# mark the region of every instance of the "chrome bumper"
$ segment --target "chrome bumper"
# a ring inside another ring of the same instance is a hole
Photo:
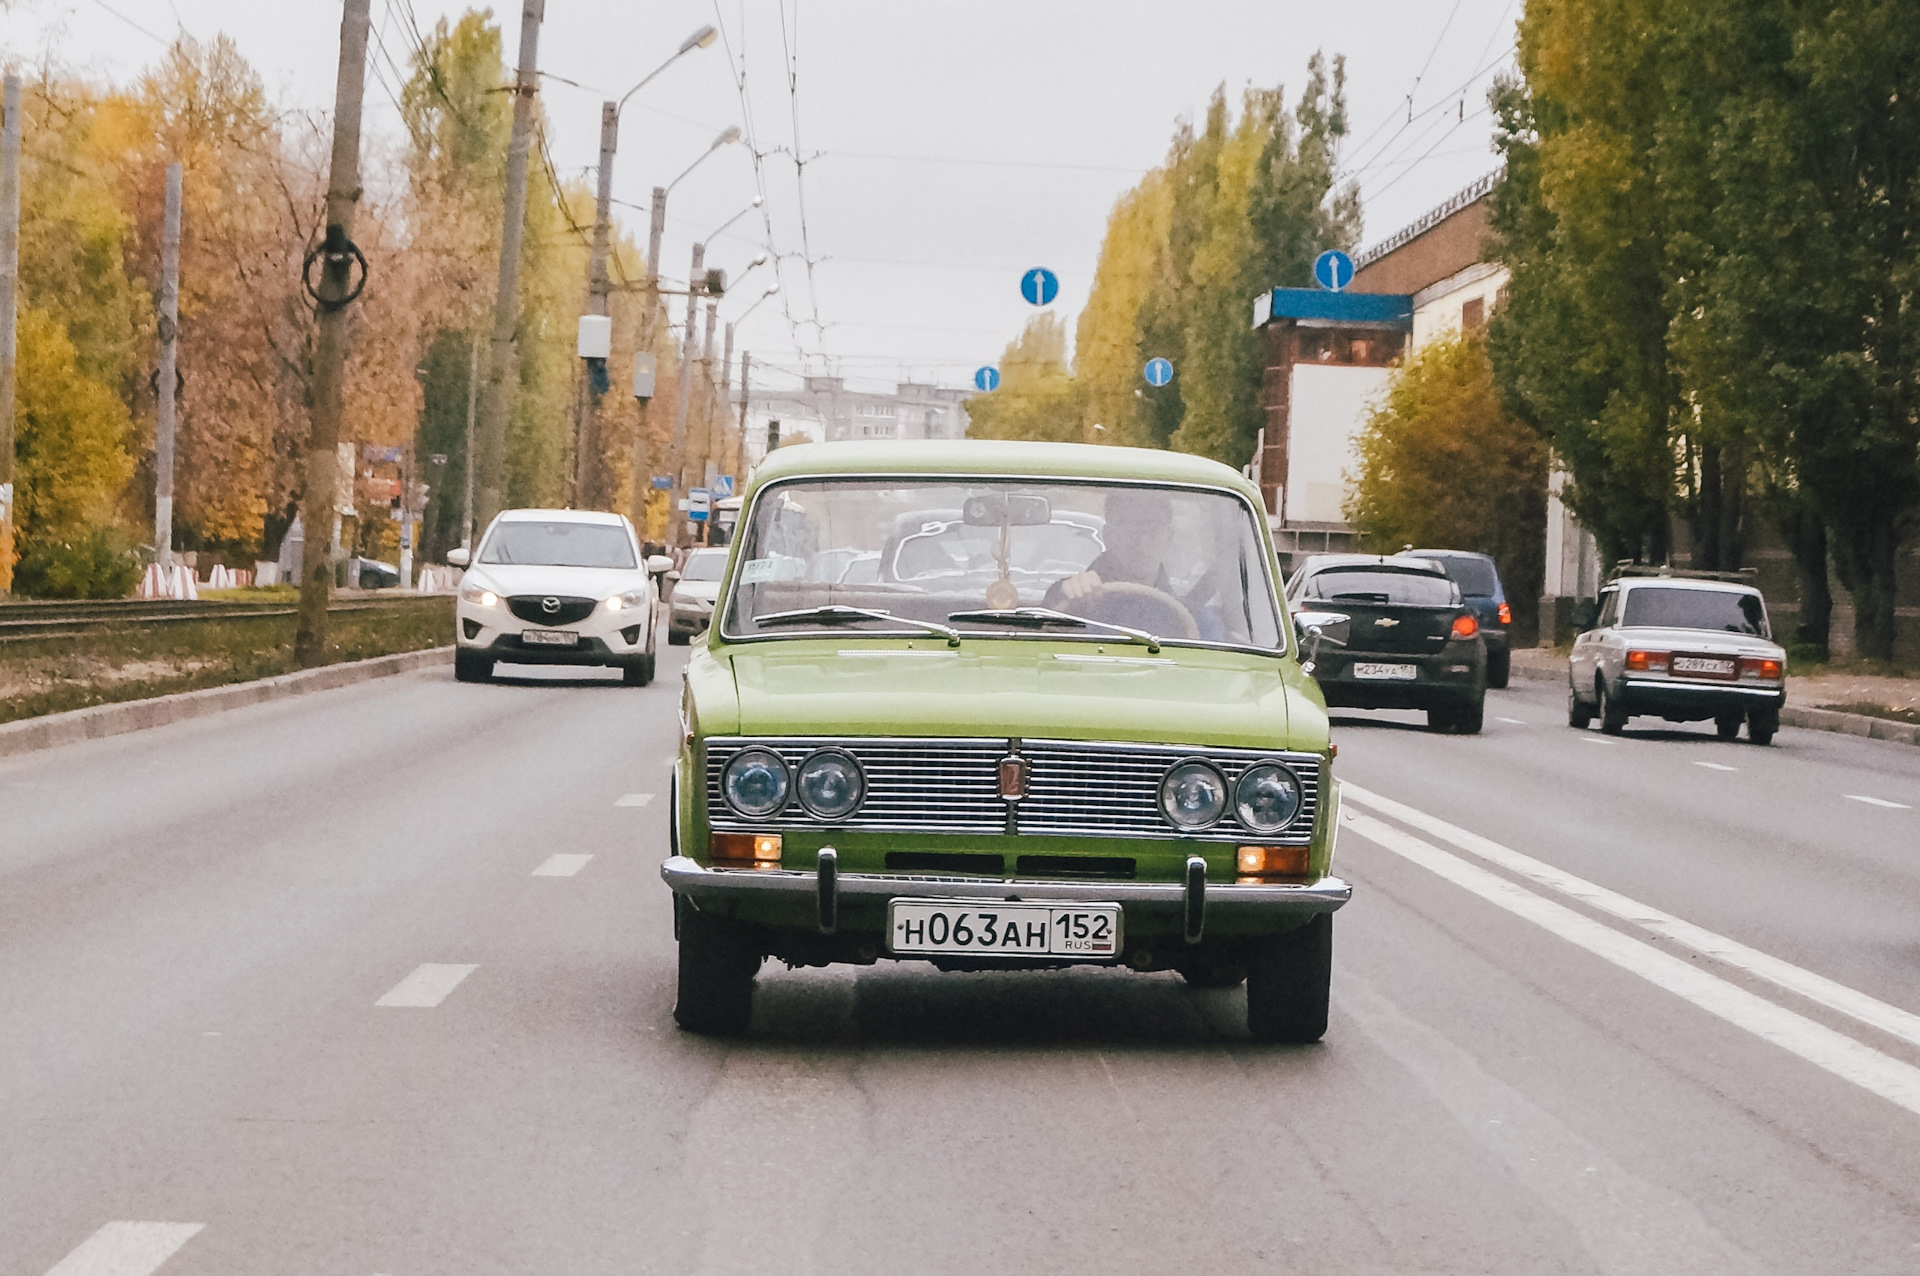
[[[1203,862],[1194,856],[1184,882],[1016,880],[840,873],[832,849],[822,849],[820,871],[793,870],[711,869],[681,855],[668,858],[660,874],[670,888],[699,906],[770,895],[815,898],[820,931],[830,933],[837,925],[840,901],[850,898],[882,901],[899,898],[1061,903],[1108,903],[1180,914],[1188,942],[1198,942],[1208,918],[1299,917],[1335,911],[1349,901],[1353,890],[1348,882],[1330,876],[1309,884],[1206,882]]]

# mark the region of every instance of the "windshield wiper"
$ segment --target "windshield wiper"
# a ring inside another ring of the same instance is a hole
[[[1041,629],[1049,625],[1064,625],[1077,628],[1093,626],[1144,643],[1153,655],[1160,651],[1161,639],[1145,631],[1082,617],[1044,607],[1020,607],[1008,609],[985,609],[949,613],[948,620],[957,622],[1003,623]]]
[[[959,647],[961,638],[960,631],[939,624],[895,615],[889,611],[841,605],[826,605],[817,607],[780,612],[752,618],[756,627],[811,623],[842,624],[865,620],[877,620],[902,623],[945,638],[950,647]]]

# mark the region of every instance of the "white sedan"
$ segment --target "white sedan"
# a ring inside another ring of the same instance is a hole
[[[456,603],[456,679],[482,682],[491,676],[496,662],[619,667],[628,685],[647,685],[654,675],[659,595],[655,577],[672,566],[663,555],[644,560],[630,521],[618,514],[575,510],[527,509],[503,511],[492,521],[472,559],[462,549],[448,553],[448,562],[465,568]]]

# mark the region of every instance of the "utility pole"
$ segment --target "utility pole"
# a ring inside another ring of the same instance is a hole
[[[664,228],[667,194],[666,187],[655,186],[652,190],[644,304],[637,358],[652,359],[654,348],[654,321],[661,307],[658,292],[660,252]],[[648,395],[637,396],[638,417],[633,446],[632,470],[633,476],[630,518],[641,538],[646,540],[647,528],[646,502],[651,488],[651,462],[648,452],[652,390],[650,384]]]
[[[461,535],[461,547],[471,550],[474,536],[475,426],[479,385],[479,336],[475,332],[470,338],[470,364],[465,432],[464,463],[464,490]]]
[[[18,266],[19,194],[19,158],[22,128],[20,104],[21,78],[9,72],[0,91],[0,235],[0,599],[5,599],[11,592],[15,551],[15,442],[16,318]]]
[[[708,451],[710,472],[707,485],[711,488],[720,465],[726,458],[732,408],[730,384],[735,325],[727,323],[724,330],[724,343],[717,398],[717,413],[719,420],[717,442],[710,434]]]
[[[335,487],[340,471],[338,452],[347,343],[347,308],[365,282],[366,263],[350,236],[361,188],[359,177],[360,130],[371,0],[344,0],[324,241],[309,252],[303,264],[303,282],[316,299],[317,326],[303,510],[302,578],[295,643],[296,662],[305,667],[325,660],[327,609],[332,580],[329,528],[337,504]],[[312,284],[310,270],[315,261],[321,265],[319,284]],[[361,268],[358,282],[352,278],[354,264]]]
[[[156,380],[156,459],[155,544],[156,559],[163,568],[171,567],[177,401],[178,280],[183,196],[183,166],[177,162],[167,166],[165,177],[165,207],[161,246],[161,269],[158,328],[160,342]]]
[[[517,380],[517,278],[524,232],[528,158],[531,140],[533,103],[537,87],[537,48],[545,0],[524,0],[505,186],[501,248],[488,373],[478,423],[477,523],[487,526],[504,504],[506,444],[511,395]]]
[[[589,256],[587,314],[597,316],[608,316],[611,282],[609,273],[612,172],[617,142],[619,106],[609,99],[602,104],[596,212]],[[605,449],[599,444],[599,417],[603,388],[598,380],[589,376],[581,413],[581,487],[584,506],[597,507],[611,503],[612,497],[601,482]]]
[[[676,543],[685,524],[684,511],[679,510],[677,494],[682,488],[691,392],[691,369],[697,315],[698,285],[704,266],[704,243],[695,243],[693,247],[687,294],[687,306],[669,473],[673,475],[675,487],[669,498],[673,501],[669,514],[670,542]]]
[[[687,487],[710,487],[707,480],[710,469],[715,412],[714,368],[713,362],[717,315],[717,300],[710,299],[707,306],[701,362],[700,380],[702,404],[700,440],[697,458],[689,458]]]
[[[745,487],[746,479],[746,435],[750,405],[750,381],[751,351],[742,351],[741,370],[742,374],[738,431],[735,442],[732,470],[736,478],[736,493]]]

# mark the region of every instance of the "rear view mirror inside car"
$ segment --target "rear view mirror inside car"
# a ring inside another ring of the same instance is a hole
[[[1045,526],[1052,522],[1051,504],[1045,496],[1016,493],[987,493],[966,497],[963,508],[963,520],[966,525],[986,527],[1017,526]]]

